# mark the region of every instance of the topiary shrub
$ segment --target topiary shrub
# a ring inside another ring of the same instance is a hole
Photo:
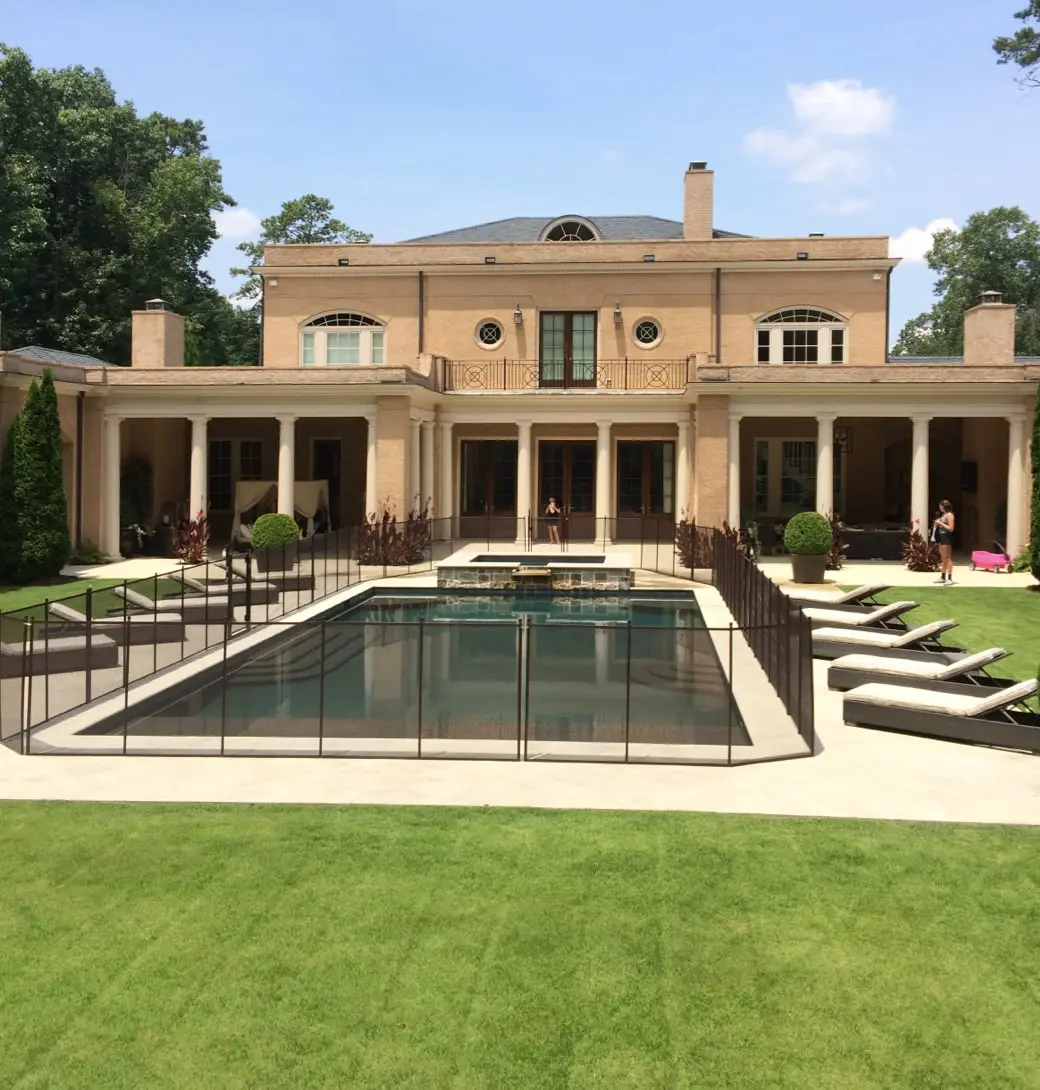
[[[784,546],[788,553],[795,555],[824,555],[830,552],[833,539],[830,523],[824,516],[816,512],[805,511],[794,516],[787,524],[784,534]]]
[[[254,550],[262,550],[282,547],[294,543],[300,539],[300,530],[295,520],[291,516],[284,514],[266,514],[259,517],[253,526],[251,541]]]
[[[17,432],[20,425],[20,416],[15,416],[6,435],[0,460],[0,511],[3,517],[0,533],[0,583],[14,584],[19,582],[21,567],[21,541],[19,512],[16,500],[16,460]]]

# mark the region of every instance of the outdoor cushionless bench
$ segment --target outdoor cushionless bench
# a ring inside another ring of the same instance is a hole
[[[129,587],[117,586],[112,588],[112,593],[126,600],[129,605],[153,614],[166,612],[181,615],[186,623],[222,623],[227,620],[231,607],[226,595],[190,596],[155,600]]]
[[[1001,648],[991,648],[984,651],[964,656],[948,662],[937,655],[928,660],[894,653],[886,655],[865,653],[844,655],[834,660],[828,670],[828,687],[834,690],[846,690],[875,681],[891,684],[930,687],[932,683],[960,682],[964,684],[1003,684],[1003,680],[989,678],[984,672],[986,667],[1008,656],[1008,652]]]
[[[150,615],[134,613],[127,613],[125,624],[123,618],[115,615],[89,619],[91,631],[109,636],[119,644],[127,643],[127,625],[129,626],[128,641],[132,646],[183,641],[185,634],[185,623],[181,614],[161,611]],[[68,628],[75,628],[78,634],[85,634],[88,623],[87,615],[63,602],[49,602],[48,609],[50,614],[62,622],[62,629],[68,634]]]
[[[955,627],[957,622],[951,619],[934,621],[908,630],[884,630],[854,627],[829,627],[815,628],[812,633],[812,651],[815,658],[836,659],[855,649],[889,651],[910,648],[924,649],[930,646],[942,651],[952,650],[939,646],[936,638],[943,632]]]
[[[1040,714],[1012,709],[1036,694],[1039,686],[1035,678],[996,690],[966,688],[963,694],[876,683],[859,686],[844,696],[844,720],[851,724],[950,740],[1040,752]]]
[[[888,585],[880,584],[862,586],[846,592],[835,595],[831,592],[815,591],[807,591],[791,595],[791,600],[797,604],[834,606],[851,605],[877,605],[876,596],[889,588]]]
[[[811,606],[802,608],[803,615],[815,625],[835,625],[861,627],[883,626],[918,606],[917,602],[901,601],[874,608],[867,612]]]
[[[253,605],[275,604],[279,601],[280,589],[270,581],[252,580],[247,589],[246,583],[231,582],[230,598],[231,604],[239,606],[247,604],[247,600]],[[206,583],[182,573],[170,573],[169,578],[183,583],[185,587],[199,594],[211,594],[216,588],[217,594],[228,599],[228,584],[226,580],[216,583]],[[173,600],[179,602],[174,596]]]
[[[45,674],[81,671],[87,668],[98,669],[116,667],[119,662],[119,649],[116,641],[103,634],[92,635],[89,648],[86,636],[66,636],[44,639],[42,626],[38,626],[27,657],[21,643],[0,643],[0,676],[7,677],[23,676],[23,669],[34,676]]]

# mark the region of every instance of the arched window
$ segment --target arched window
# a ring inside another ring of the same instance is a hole
[[[362,314],[346,312],[336,312],[319,316],[305,323],[301,329],[300,361],[302,366],[320,366],[379,365],[385,363],[385,326],[378,320]]]
[[[756,321],[756,359],[758,363],[845,363],[847,356],[847,320],[840,315],[820,308],[802,307],[789,307],[768,314]]]
[[[556,220],[551,223],[543,230],[540,241],[555,242],[580,242],[599,241],[600,235],[594,224],[580,217],[570,216]]]

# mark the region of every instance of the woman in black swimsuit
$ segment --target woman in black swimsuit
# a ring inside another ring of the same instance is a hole
[[[953,534],[955,523],[955,518],[950,500],[943,500],[939,505],[937,516],[933,524],[934,539],[939,548],[941,561],[941,576],[938,582],[942,585],[949,586],[953,585],[952,572],[952,554]]]
[[[550,544],[560,544],[559,527],[560,516],[562,512],[556,502],[554,497],[550,497],[545,510],[545,515],[549,537]]]

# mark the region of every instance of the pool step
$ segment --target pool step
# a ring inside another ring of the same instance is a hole
[[[519,566],[513,571],[513,583],[517,589],[544,589],[551,590],[553,586],[553,574],[549,566],[541,567]]]

